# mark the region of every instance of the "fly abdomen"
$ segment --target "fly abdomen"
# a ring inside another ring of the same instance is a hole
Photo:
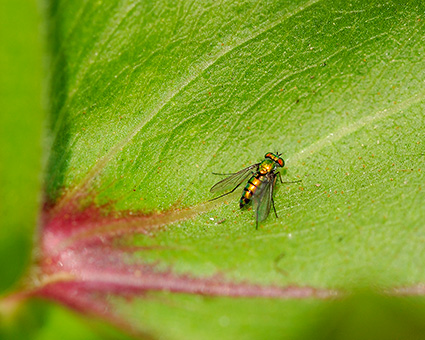
[[[256,189],[252,190],[249,187],[249,183],[244,189],[243,195],[242,196],[240,200],[240,208],[242,208],[250,202],[253,194],[254,194],[255,190]]]
[[[250,178],[247,184],[244,189],[244,191],[240,200],[240,208],[242,208],[250,202],[253,196],[258,188],[261,184],[264,177],[259,173]]]

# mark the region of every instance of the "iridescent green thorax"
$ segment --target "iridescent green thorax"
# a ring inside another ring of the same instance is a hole
[[[264,175],[272,171],[276,168],[275,161],[271,159],[267,158],[261,162],[259,166],[259,172]]]

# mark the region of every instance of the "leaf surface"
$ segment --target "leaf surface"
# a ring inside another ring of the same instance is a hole
[[[40,283],[33,294],[57,300],[84,313],[101,316],[136,335],[161,334],[173,339],[240,336],[248,323],[250,327],[245,338],[276,337],[283,332],[293,332],[303,322],[300,316],[319,301],[283,301],[304,297],[326,298],[360,283],[392,288],[403,286],[413,287],[424,281],[423,191],[424,131],[424,4],[412,1],[402,6],[393,1],[311,1],[235,2],[145,2],[123,1],[93,2],[51,2],[48,10],[51,56],[50,150],[45,178],[45,202],[40,239]],[[279,219],[271,214],[256,231],[252,210],[238,210],[239,191],[213,203],[209,189],[220,179],[211,172],[232,173],[262,160],[265,153],[281,151],[286,162],[285,181],[303,180],[296,184],[277,184],[274,199]],[[214,320],[203,330],[194,331],[195,325],[206,324],[206,320]],[[183,322],[173,313],[186,314],[187,322]]]

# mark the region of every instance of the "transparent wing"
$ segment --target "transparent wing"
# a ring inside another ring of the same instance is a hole
[[[210,192],[214,192],[226,190],[231,189],[233,189],[238,186],[243,182],[245,181],[258,169],[259,163],[252,165],[235,173],[215,184],[210,190]]]
[[[253,197],[253,206],[255,213],[256,217],[257,229],[258,227],[258,223],[264,220],[268,217],[270,210],[273,197],[273,193],[274,187],[276,180],[276,174],[272,173],[269,173],[266,178],[266,179],[261,186],[255,193]]]

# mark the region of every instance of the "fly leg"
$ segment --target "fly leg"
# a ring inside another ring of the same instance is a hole
[[[218,199],[234,192],[242,183],[241,181],[237,186],[236,186],[230,191],[226,193],[214,198],[210,200],[207,201],[210,202]]]
[[[283,182],[282,177],[280,172],[278,172],[280,181],[282,184],[289,184],[298,183],[302,181],[302,180],[293,181],[287,182]]]
[[[273,196],[273,193],[274,189],[273,191],[276,181],[276,176],[274,176],[273,186],[271,191],[270,192],[270,197],[271,201],[274,211],[276,218],[278,218],[278,217],[275,207]],[[280,172],[279,173],[280,180],[282,183],[282,180]]]
[[[279,176],[280,182],[283,184],[298,183],[302,181],[300,180],[288,182],[283,182],[281,173],[279,172],[277,172]],[[271,193],[271,201],[274,211],[276,218],[278,218],[277,212],[275,208],[274,200],[272,194],[273,190]]]
[[[283,182],[282,177],[280,172],[278,172],[280,181],[283,185]]]
[[[272,204],[275,214],[276,218],[278,218],[278,216],[275,208],[274,199],[272,198],[271,200]]]

